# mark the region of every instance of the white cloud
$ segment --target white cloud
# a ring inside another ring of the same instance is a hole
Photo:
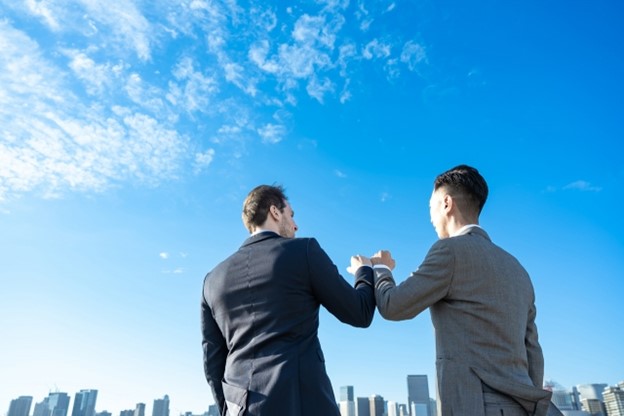
[[[212,162],[214,158],[215,153],[215,149],[209,149],[204,152],[198,153],[195,154],[194,171],[196,174],[200,172],[209,166]]]
[[[169,253],[165,252],[161,252],[160,254],[159,252],[159,257],[164,260],[168,259],[169,257]]]
[[[286,134],[286,130],[285,126],[269,123],[257,129],[258,133],[262,139],[263,143],[275,144],[280,142]]]
[[[427,63],[427,57],[425,49],[422,45],[413,41],[409,41],[404,44],[400,58],[403,63],[407,65],[410,71],[415,71],[419,65]]]
[[[603,189],[602,188],[597,186],[592,185],[589,181],[579,180],[568,184],[563,187],[564,190],[575,190],[593,192],[599,192]]]
[[[369,60],[382,58],[386,58],[390,56],[391,50],[391,46],[385,43],[381,43],[378,39],[372,39],[364,48],[362,54],[365,59]]]
[[[348,176],[345,173],[337,169],[333,171],[335,172],[334,173],[337,177],[341,178],[345,178]]]
[[[143,112],[120,106],[113,107],[112,112],[100,105],[85,105],[74,95],[66,73],[43,57],[38,45],[23,33],[0,21],[0,81],[0,121],[4,133],[0,138],[0,200],[24,192],[37,190],[45,197],[57,197],[67,190],[101,191],[123,180],[136,180],[149,184],[176,177],[189,141],[166,124]]]

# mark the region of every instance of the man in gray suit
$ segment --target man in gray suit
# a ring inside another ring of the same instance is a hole
[[[317,335],[320,304],[342,322],[358,327],[367,327],[371,324],[375,309],[372,267],[361,267],[361,258],[354,256],[351,263],[358,262],[354,288],[344,280],[328,256],[314,238],[294,238],[297,227],[292,209],[281,187],[261,185],[250,192],[243,205],[243,220],[251,235],[236,252],[218,265],[205,277],[201,304],[202,336],[205,374],[221,414],[229,416],[340,416],[333,390],[325,369],[324,358]]]
[[[435,331],[437,362],[438,414],[442,416],[508,416],[545,415],[548,411],[551,392],[542,389],[544,361],[535,323],[536,312],[533,286],[527,272],[514,257],[493,243],[486,232],[477,223],[489,191],[486,182],[476,169],[465,165],[460,165],[436,177],[430,203],[430,217],[439,239],[431,248],[419,268],[397,287],[391,272],[395,263],[388,251],[380,251],[370,259],[375,266],[375,291],[378,310],[384,318],[397,321],[411,319],[429,307]],[[368,264],[367,259],[361,259],[363,264]]]

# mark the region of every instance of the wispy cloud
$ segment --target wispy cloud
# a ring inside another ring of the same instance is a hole
[[[582,180],[578,180],[564,186],[563,189],[566,190],[575,190],[587,192],[599,192],[603,189],[601,187],[593,185],[590,182]]]
[[[272,146],[283,142],[293,121],[275,114],[291,114],[302,98],[311,98],[321,105],[332,99],[343,103],[357,98],[357,92],[351,89],[363,65],[376,65],[384,69],[389,80],[403,75],[402,67],[414,72],[428,63],[424,44],[413,41],[400,43],[389,34],[374,36],[373,26],[398,7],[394,2],[366,6],[343,0],[319,0],[305,8],[283,7],[251,0],[244,6],[233,1],[177,0],[152,4],[133,0],[112,3],[102,0],[0,0],[10,20],[0,20],[0,121],[4,129],[0,141],[0,201],[25,192],[37,192],[46,197],[59,197],[67,191],[100,191],[132,181],[150,185],[179,178],[188,173],[203,174],[216,158],[237,158],[245,154],[249,138]],[[38,27],[18,25],[25,20],[40,22]],[[240,143],[224,152],[218,146]]]
[[[159,257],[164,260],[168,259],[169,257],[169,253],[165,252],[161,252],[160,254],[159,252]]]

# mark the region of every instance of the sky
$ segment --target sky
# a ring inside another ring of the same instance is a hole
[[[394,276],[400,282],[416,269],[437,237],[429,220],[428,203],[435,175],[463,162],[478,168],[489,183],[490,196],[479,221],[494,241],[517,257],[531,275],[536,292],[537,323],[545,358],[545,377],[564,388],[587,383],[615,384],[624,379],[622,305],[624,258],[624,163],[623,2],[613,1],[378,0],[374,1],[334,0],[267,2],[229,0],[0,0],[0,412],[7,413],[11,399],[28,394],[38,403],[52,391],[99,390],[96,411],[118,412],[144,402],[150,415],[153,400],[169,394],[172,416],[188,411],[202,414],[213,401],[203,375],[199,315],[202,282],[206,273],[241,245],[247,235],[239,216],[246,193],[258,184],[283,184],[295,213],[300,237],[315,237],[348,280],[349,256],[390,249],[397,263]],[[428,311],[409,321],[389,322],[377,315],[369,329],[347,327],[322,308],[319,335],[334,389],[353,384],[356,397],[379,395],[405,404],[407,374],[427,374],[435,397],[434,335]]]

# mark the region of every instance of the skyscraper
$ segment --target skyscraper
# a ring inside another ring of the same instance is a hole
[[[154,402],[152,412],[152,416],[169,416],[169,397],[170,396],[166,395],[161,399],[155,399]]]
[[[370,416],[384,416],[385,412],[385,402],[382,396],[378,395],[372,395],[369,400],[370,412]]]
[[[70,397],[66,393],[58,392],[50,393],[47,399],[44,399],[47,401],[48,413],[46,416],[67,416],[69,405]]]
[[[624,382],[620,382],[618,386],[612,387],[607,387],[603,392],[604,402],[608,416],[624,416]]]
[[[145,416],[145,404],[143,403],[137,403],[134,412],[133,416]]]
[[[430,402],[428,380],[427,375],[408,375],[407,378],[408,400],[408,407],[410,411],[410,416],[431,416],[430,407]]]
[[[355,410],[354,393],[353,386],[342,386],[340,389],[340,397],[339,408],[341,416],[356,416]]]
[[[98,390],[81,390],[75,395],[73,408],[72,412],[72,416],[95,416],[95,407],[97,398]]]
[[[33,398],[30,396],[21,396],[16,399],[12,400],[10,403],[9,411],[7,416],[29,416]]]
[[[370,405],[369,398],[365,397],[358,397],[356,402],[357,404],[357,416],[371,416],[370,409]]]

